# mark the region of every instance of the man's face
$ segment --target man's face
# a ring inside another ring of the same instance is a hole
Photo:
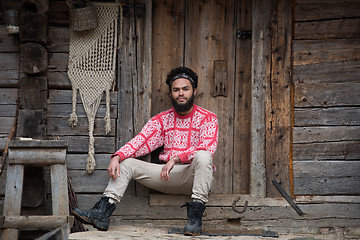
[[[194,100],[194,97],[196,93],[196,89],[193,89],[191,82],[187,79],[183,78],[179,78],[174,81],[171,86],[171,97],[172,103],[177,113],[185,114],[189,113],[192,108]]]

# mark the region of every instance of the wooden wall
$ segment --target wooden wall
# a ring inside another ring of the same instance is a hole
[[[296,0],[294,19],[293,52],[294,111],[293,145],[294,191],[295,195],[348,195],[360,193],[360,55],[360,1],[348,1]]]

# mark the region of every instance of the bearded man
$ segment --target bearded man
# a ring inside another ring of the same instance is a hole
[[[131,179],[135,180],[146,187],[168,194],[183,194],[191,196],[193,201],[184,204],[187,208],[188,221],[184,229],[185,235],[200,235],[202,227],[202,216],[205,209],[205,204],[208,200],[208,194],[212,184],[214,167],[212,161],[218,142],[218,120],[215,114],[194,104],[194,98],[197,92],[198,80],[197,74],[187,67],[179,67],[172,70],[167,76],[166,82],[169,87],[169,93],[173,107],[153,117],[148,121],[139,134],[123,146],[111,156],[111,160],[107,170],[110,180],[102,198],[96,203],[94,207],[87,211],[76,208],[72,212],[74,216],[82,222],[91,225],[100,230],[106,231],[109,227],[110,217],[115,209],[116,204],[120,202]],[[160,164],[145,162],[135,158],[151,153],[160,147],[164,147],[159,156]]]

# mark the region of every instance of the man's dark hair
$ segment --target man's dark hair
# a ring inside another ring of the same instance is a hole
[[[185,78],[189,80],[191,82],[193,89],[196,89],[198,85],[198,77],[196,73],[194,71],[187,67],[178,67],[174,69],[170,71],[171,72],[167,75],[166,82],[168,84],[170,92],[171,90],[171,88],[172,82],[179,78]]]

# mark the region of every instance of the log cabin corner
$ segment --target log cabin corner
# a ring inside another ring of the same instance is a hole
[[[101,195],[108,182],[106,170],[111,154],[138,133],[149,118],[171,106],[165,81],[167,72],[178,66],[189,66],[199,75],[198,95],[195,102],[217,114],[220,128],[219,146],[213,161],[217,168],[204,220],[204,228],[259,229],[277,231],[281,233],[317,233],[323,231],[341,231],[350,234],[360,227],[360,0],[229,0],[225,1],[211,0],[121,0],[122,11],[118,37],[123,39],[116,55],[116,81],[109,101],[111,132],[105,135],[104,119],[107,115],[105,93],[96,114],[94,134],[96,167],[92,175],[85,172],[89,141],[88,121],[79,95],[76,106],[79,125],[71,128],[68,123],[72,108],[72,87],[67,73],[68,69],[70,30],[69,6],[65,0],[29,0],[15,1],[3,0],[0,16],[0,151],[4,157],[8,140],[22,137],[49,140],[63,140],[67,142],[66,162],[68,176],[81,208],[90,208]],[[180,207],[188,197],[167,195],[154,192],[132,182],[112,218],[112,224],[136,224],[151,223],[160,226],[184,225],[187,213]],[[51,209],[50,170],[35,167],[25,170],[25,191],[36,192],[40,196],[22,197],[22,213],[31,214]],[[19,33],[8,33],[9,9],[16,9],[18,15]],[[0,179],[0,212],[4,205],[7,170],[6,164]],[[248,204],[245,213],[237,213],[232,206],[243,207],[246,200]],[[281,190],[287,193],[288,199],[281,194]],[[303,215],[296,211],[296,207],[302,210]],[[143,161],[152,161],[149,155]]]

